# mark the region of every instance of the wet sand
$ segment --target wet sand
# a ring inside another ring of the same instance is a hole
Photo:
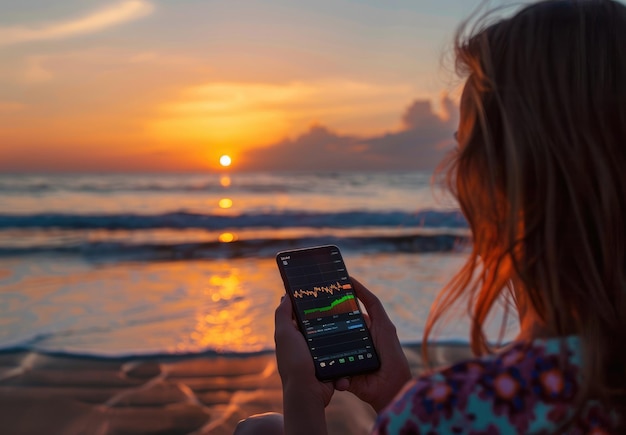
[[[0,433],[7,434],[231,434],[239,420],[253,414],[271,411],[281,412],[282,407],[281,385],[273,353],[241,356],[215,356],[158,357],[125,359],[102,359],[47,355],[24,351],[0,353]],[[347,392],[336,392],[327,410],[327,419],[330,434],[366,434],[372,426],[375,416],[374,410]],[[468,347],[463,345],[438,345],[431,348],[433,363],[444,365],[472,357]],[[415,376],[424,371],[419,346],[406,346],[405,350]]]

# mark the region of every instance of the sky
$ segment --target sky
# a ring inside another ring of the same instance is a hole
[[[0,0],[0,172],[40,172],[219,171],[219,156],[226,154],[232,156],[231,170],[420,169],[434,167],[456,130],[459,82],[445,61],[456,26],[481,3],[477,0],[149,0]]]

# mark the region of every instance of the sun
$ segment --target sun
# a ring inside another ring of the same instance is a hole
[[[225,167],[229,167],[231,165],[232,161],[231,157],[227,155],[222,155],[219,160],[221,166]]]

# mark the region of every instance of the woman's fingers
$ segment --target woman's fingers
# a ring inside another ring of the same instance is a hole
[[[290,334],[293,330],[295,326],[293,320],[292,307],[290,298],[283,296],[280,303],[275,311],[275,341],[277,341],[277,338],[282,336],[285,334]]]
[[[362,313],[362,314],[365,320],[366,325],[369,329],[371,326],[371,321],[370,317],[366,312]]]
[[[390,321],[384,308],[381,302],[377,296],[369,290],[355,278],[351,276],[351,280],[354,285],[354,288],[358,298],[362,301],[372,321],[376,322],[380,322],[381,320]]]

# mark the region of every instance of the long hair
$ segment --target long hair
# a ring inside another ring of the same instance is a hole
[[[612,0],[552,0],[531,4],[509,18],[489,22],[487,15],[471,28],[466,22],[457,32],[455,50],[457,71],[467,79],[461,102],[461,118],[458,134],[459,148],[445,166],[448,185],[456,197],[473,233],[473,245],[467,262],[434,303],[424,336],[425,343],[435,324],[456,301],[466,296],[471,317],[471,343],[474,353],[483,354],[491,351],[483,326],[496,302],[505,296],[533,310],[551,336],[562,337],[574,334],[580,336],[583,348],[583,382],[579,396],[580,403],[593,398],[611,406],[623,402],[626,379],[626,6]]]

